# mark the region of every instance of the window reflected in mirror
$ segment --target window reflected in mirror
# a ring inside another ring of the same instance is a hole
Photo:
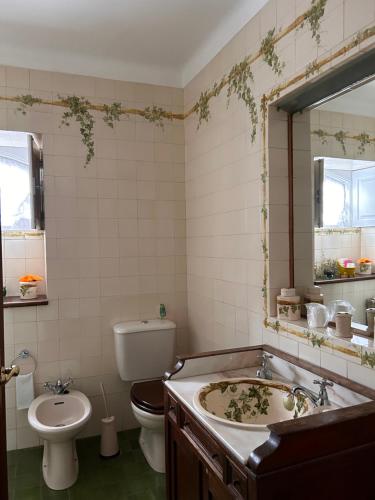
[[[325,304],[340,299],[349,301],[355,309],[353,320],[363,324],[367,323],[366,308],[374,307],[375,301],[375,82],[373,80],[306,110],[309,123],[305,130],[310,129],[311,163],[311,179],[312,229],[314,234],[313,265],[314,284],[321,286]],[[298,120],[294,120],[295,128],[298,128]]]

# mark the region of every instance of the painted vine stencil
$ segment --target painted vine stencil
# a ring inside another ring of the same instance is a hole
[[[232,97],[236,97],[244,103],[249,113],[251,139],[254,140],[258,130],[258,113],[261,115],[262,163],[261,174],[263,203],[261,208],[262,216],[262,245],[264,260],[264,274],[262,288],[264,303],[264,325],[271,328],[277,333],[282,330],[307,341],[314,347],[328,346],[352,357],[359,357],[362,364],[375,369],[375,353],[370,353],[362,348],[353,349],[337,344],[333,344],[323,336],[310,332],[306,329],[301,331],[292,329],[269,317],[268,302],[269,274],[269,259],[267,226],[268,216],[268,171],[266,143],[268,106],[284,91],[302,81],[310,78],[336,59],[343,56],[363,42],[375,36],[375,25],[360,31],[345,45],[335,52],[321,59],[317,59],[309,63],[303,71],[292,78],[277,85],[257,103],[252,90],[256,78],[252,69],[254,62],[260,59],[269,66],[276,76],[281,77],[284,65],[276,51],[278,42],[291,33],[307,26],[317,44],[321,42],[320,29],[326,6],[328,0],[312,0],[310,8],[285,28],[277,32],[273,27],[261,42],[259,50],[253,55],[248,55],[241,61],[233,66],[229,73],[213,84],[211,88],[202,91],[197,102],[186,113],[174,113],[154,105],[143,109],[123,107],[121,101],[110,104],[95,104],[82,97],[76,96],[60,97],[56,100],[40,99],[29,94],[12,97],[8,96],[0,96],[0,100],[18,103],[17,110],[25,115],[27,109],[33,106],[44,105],[56,106],[65,108],[61,126],[69,126],[72,119],[79,123],[82,142],[86,147],[86,165],[90,163],[95,153],[93,134],[94,122],[92,111],[103,112],[103,120],[112,129],[122,116],[139,116],[158,126],[163,126],[166,120],[184,120],[194,114],[198,117],[198,127],[210,120],[210,102],[226,88],[228,103]],[[345,139],[358,140],[360,152],[373,143],[375,139],[364,133],[351,137],[342,130],[333,135],[345,150]],[[330,135],[327,132],[320,130],[314,132],[323,140]]]
[[[284,91],[312,75],[358,46],[362,42],[375,36],[375,25],[356,34],[351,41],[329,56],[314,61],[308,65],[306,70],[272,89],[269,94],[263,95],[261,104],[262,114],[262,171],[261,178],[263,186],[263,202],[261,211],[263,220],[262,241],[264,264],[264,274],[262,290],[263,296],[264,326],[278,333],[282,331],[310,344],[314,348],[327,348],[345,355],[353,359],[358,359],[362,365],[375,369],[375,351],[356,344],[351,344],[346,341],[331,337],[324,333],[317,332],[301,327],[293,327],[286,322],[277,320],[270,317],[268,296],[269,282],[269,253],[268,249],[269,237],[267,229],[268,211],[268,202],[267,198],[269,178],[267,152],[267,129],[268,107]],[[358,152],[362,155],[368,146],[375,142],[375,138],[370,137],[366,132],[356,135],[351,135],[342,130],[332,134],[320,129],[312,132],[313,135],[317,135],[323,142],[329,137],[334,137],[340,144],[346,154],[345,140],[350,139],[359,141]],[[313,65],[314,71],[310,71]]]
[[[286,28],[277,32],[275,27],[270,30],[261,42],[259,50],[253,55],[248,55],[241,61],[233,66],[228,75],[224,75],[219,82],[215,82],[210,89],[202,91],[198,101],[185,113],[174,113],[154,105],[143,109],[122,107],[122,102],[115,102],[110,105],[106,104],[93,104],[85,98],[77,96],[59,97],[55,100],[40,99],[29,94],[12,97],[0,96],[0,100],[5,100],[19,103],[18,110],[25,114],[27,108],[40,104],[56,106],[67,108],[63,115],[61,126],[69,126],[72,120],[76,121],[79,125],[82,142],[86,148],[86,159],[85,166],[90,163],[95,154],[94,135],[94,126],[95,122],[92,111],[98,111],[103,113],[103,120],[109,127],[113,128],[115,123],[120,120],[122,115],[134,115],[141,116],[146,120],[159,126],[163,126],[165,120],[183,120],[196,113],[198,119],[198,127],[210,118],[210,100],[218,96],[226,87],[228,103],[233,95],[244,103],[249,113],[251,141],[254,141],[257,132],[258,120],[258,104],[253,94],[252,88],[255,78],[252,69],[253,63],[260,58],[267,64],[276,75],[280,76],[285,65],[280,59],[276,51],[277,43],[290,33],[307,25],[311,31],[312,37],[320,44],[320,24],[325,11],[327,0],[312,0],[310,8],[296,19]]]
[[[360,134],[354,135],[348,133],[343,130],[333,133],[328,132],[322,129],[316,129],[311,132],[312,135],[317,136],[323,145],[328,144],[328,138],[334,138],[341,146],[344,155],[348,154],[347,153],[346,146],[346,141],[350,140],[355,141],[359,143],[357,149],[358,154],[360,155],[364,154],[368,146],[375,145],[375,137],[371,137],[367,132],[361,132]]]

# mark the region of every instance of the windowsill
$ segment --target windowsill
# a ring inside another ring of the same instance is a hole
[[[308,325],[307,320],[302,318],[301,320],[296,321],[278,320],[277,317],[271,317],[270,319],[276,322],[287,329],[291,329],[304,334],[309,332],[325,338],[332,343],[334,350],[336,346],[340,346],[350,350],[352,349],[355,351],[362,348],[370,350],[375,353],[375,343],[373,335],[369,336],[366,334],[367,326],[358,323],[352,322],[351,336],[347,337],[339,337],[335,335],[335,328],[331,322],[326,328],[309,328]]]
[[[12,238],[16,239],[29,238],[35,238],[42,237],[44,234],[44,230],[30,229],[28,230],[2,230],[1,233],[2,237],[8,239]]]
[[[39,295],[37,298],[33,299],[22,299],[21,300],[19,296],[7,296],[3,298],[3,308],[21,307],[41,305],[48,305],[48,299],[46,295]]]
[[[321,286],[319,285],[333,284],[349,282],[363,281],[375,279],[375,275],[374,273],[370,275],[356,275],[355,277],[351,278],[339,278],[323,280],[315,280],[313,284]]]

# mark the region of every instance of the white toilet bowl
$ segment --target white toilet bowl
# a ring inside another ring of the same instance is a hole
[[[152,414],[142,410],[133,403],[131,403],[132,409],[135,417],[141,426],[141,431],[139,441],[140,446],[147,461],[151,468],[160,473],[165,473],[165,446],[164,423],[164,416],[162,415]]]
[[[51,394],[44,394],[38,397],[31,403],[28,413],[28,420],[30,425],[44,441],[43,466],[43,477],[48,487],[55,490],[60,490],[68,488],[74,484],[78,476],[78,461],[75,444],[75,438],[89,420],[92,410],[90,401],[84,394],[78,391],[73,390],[68,393],[59,395]]]
[[[164,426],[164,402],[163,385],[161,379],[134,383],[131,389],[131,404],[134,415],[141,427],[141,431],[139,439],[139,444],[148,463],[154,470],[161,473],[165,473],[165,449]]]

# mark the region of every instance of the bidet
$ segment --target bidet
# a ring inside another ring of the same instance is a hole
[[[68,488],[74,484],[78,476],[78,460],[76,452],[75,438],[89,420],[92,410],[90,401],[83,393],[74,390],[66,394],[44,394],[38,397],[31,403],[28,413],[28,420],[30,425],[44,441],[43,464],[43,477],[48,487],[55,490],[60,490]]]

